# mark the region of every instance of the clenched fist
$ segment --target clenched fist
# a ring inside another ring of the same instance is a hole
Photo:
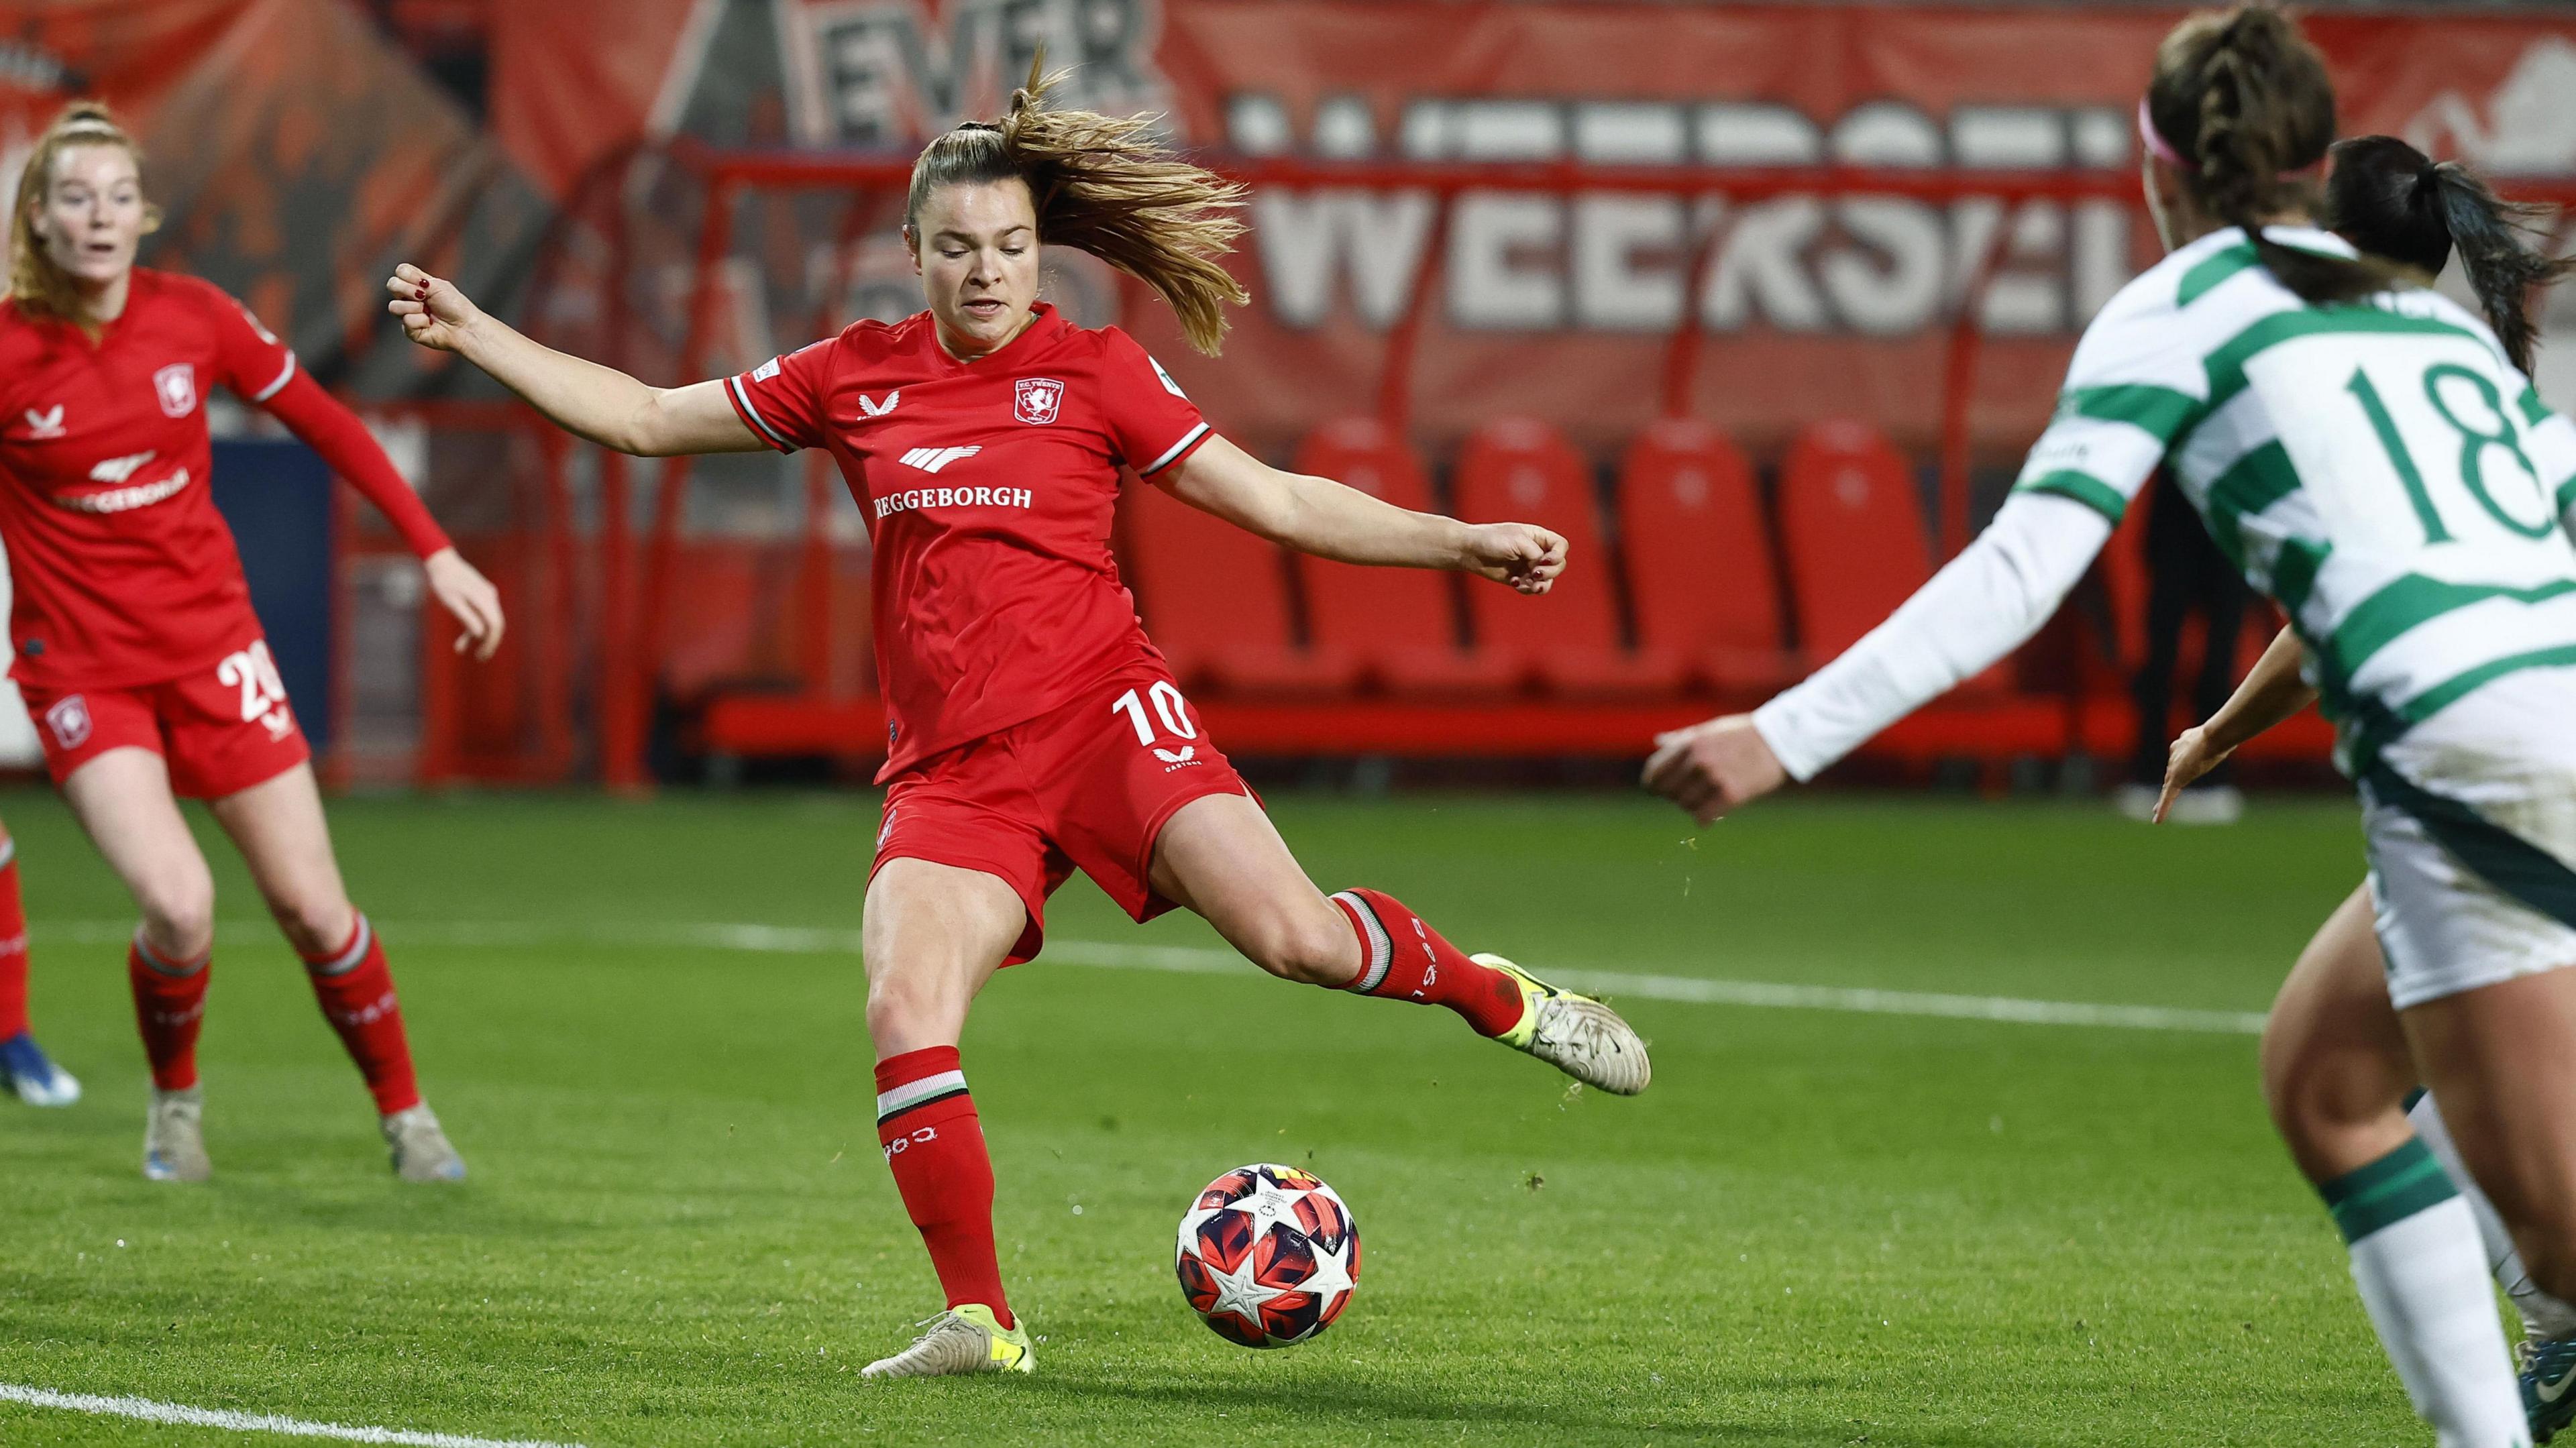
[[[1544,595],[1566,565],[1568,547],[1565,539],[1544,528],[1522,523],[1471,525],[1465,549],[1465,568],[1487,579],[1509,585],[1525,595]]]
[[[1651,792],[1672,800],[1704,827],[1733,809],[1778,789],[1788,778],[1787,771],[1747,714],[1725,716],[1657,736],[1657,749],[1644,770],[1643,785]]]

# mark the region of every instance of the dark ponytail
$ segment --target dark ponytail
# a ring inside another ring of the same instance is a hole
[[[2510,361],[2528,376],[2537,335],[2528,312],[2530,291],[2576,271],[2576,258],[2547,257],[2531,247],[2525,237],[2533,221],[2548,214],[2548,208],[2502,201],[2480,176],[2456,162],[2442,162],[2433,168],[2433,179],[2452,242],[2459,250],[2464,272]]]
[[[2335,99],[2322,57],[2285,14],[2265,4],[2246,4],[2225,12],[2202,12],[2185,19],[2162,43],[2147,97],[2149,123],[2187,161],[2182,180],[2211,216],[2245,231],[2262,263],[2282,284],[2313,306],[2352,302],[2389,288],[2400,279],[2387,265],[2286,247],[2266,236],[2263,219],[2287,211],[2317,209],[2319,197],[2315,173],[2336,131]]]
[[[2528,313],[2529,293],[2576,270],[2576,258],[2549,258],[2529,242],[2550,208],[2502,200],[2478,174],[2455,162],[2437,163],[2402,139],[2370,135],[2335,143],[2326,198],[2325,223],[2365,252],[2397,261],[2430,277],[2440,273],[2456,245],[2468,281],[2509,360],[2528,375],[2536,333]]]

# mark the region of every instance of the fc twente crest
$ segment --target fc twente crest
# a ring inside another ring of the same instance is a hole
[[[168,417],[184,418],[194,411],[198,400],[193,364],[180,363],[165,366],[156,371],[153,379],[161,408]]]
[[[1021,378],[1015,382],[1015,414],[1019,421],[1029,424],[1051,424],[1058,417],[1065,384],[1053,378]]]

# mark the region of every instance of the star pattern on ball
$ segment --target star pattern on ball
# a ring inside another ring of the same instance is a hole
[[[1258,1222],[1266,1223],[1282,1222],[1295,1226],[1298,1220],[1294,1213],[1296,1200],[1307,1194],[1303,1189],[1283,1189],[1264,1178],[1255,1191],[1226,1204],[1220,1211],[1232,1211],[1255,1217]]]
[[[1239,1269],[1232,1273],[1220,1271],[1211,1263],[1202,1264],[1216,1292],[1215,1300],[1208,1309],[1210,1315],[1231,1311],[1240,1315],[1256,1333],[1267,1332],[1261,1313],[1262,1306],[1283,1295],[1283,1290],[1264,1285],[1257,1280],[1259,1252],[1247,1252]]]
[[[1318,1301],[1328,1307],[1336,1296],[1351,1290],[1355,1284],[1350,1271],[1351,1258],[1355,1248],[1355,1239],[1346,1236],[1338,1250],[1326,1254],[1317,1244],[1315,1266],[1298,1290],[1316,1297]]]

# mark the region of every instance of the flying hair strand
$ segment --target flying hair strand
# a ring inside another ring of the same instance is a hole
[[[1070,72],[1044,73],[1042,50],[998,123],[966,123],[933,140],[915,164],[907,206],[907,227],[912,229],[931,192],[944,185],[1020,179],[1031,193],[1040,243],[1074,247],[1149,285],[1174,309],[1193,348],[1212,356],[1220,351],[1228,322],[1224,307],[1248,303],[1249,291],[1221,262],[1243,234],[1246,189],[1178,156],[1155,134],[1160,116],[1113,117],[1085,110],[1049,108],[1045,98]]]

